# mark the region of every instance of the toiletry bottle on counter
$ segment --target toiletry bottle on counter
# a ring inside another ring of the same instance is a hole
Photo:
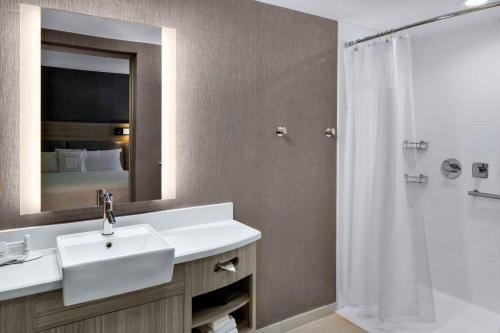
[[[0,258],[1,258],[7,255],[7,244],[4,240],[3,242],[0,242]]]
[[[23,250],[23,254],[28,256],[31,250],[31,236],[30,234],[26,234],[24,235]]]

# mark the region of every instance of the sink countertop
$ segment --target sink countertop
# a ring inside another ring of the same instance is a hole
[[[184,227],[177,224],[161,229],[160,225],[155,225],[155,229],[165,238],[167,242],[175,248],[174,264],[178,264],[211,256],[235,249],[253,243],[261,238],[261,232],[232,219],[215,222],[205,223],[190,223]],[[62,277],[58,262],[55,248],[33,250],[43,253],[43,258],[21,264],[11,265],[0,267],[0,301],[34,294],[62,288]],[[120,217],[116,226],[120,226]]]
[[[226,252],[253,243],[261,238],[261,233],[255,229],[234,220],[229,220],[220,222],[204,224],[197,226],[192,226],[160,231],[159,232],[166,240],[171,245],[175,247],[175,256],[174,263],[176,264],[195,260]]]
[[[0,301],[4,300],[57,289],[62,288],[62,277],[57,260],[57,254],[55,249],[47,249],[36,252],[42,252],[43,256],[41,258],[21,264],[9,265],[0,267]]]

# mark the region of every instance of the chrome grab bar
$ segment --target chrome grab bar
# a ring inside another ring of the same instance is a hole
[[[486,198],[498,200],[500,200],[500,195],[487,193],[484,193],[477,190],[472,190],[474,191],[469,191],[468,194],[470,196]]]

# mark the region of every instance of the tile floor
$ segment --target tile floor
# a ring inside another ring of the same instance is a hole
[[[287,333],[347,333],[368,333],[361,329],[337,314],[333,314],[320,319],[289,331]]]

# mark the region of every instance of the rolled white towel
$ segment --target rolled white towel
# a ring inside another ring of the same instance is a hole
[[[232,317],[228,315],[225,316],[213,321],[213,322],[206,324],[209,328],[215,329],[216,327],[217,326],[224,325],[228,322],[229,322]]]
[[[229,322],[225,323],[227,324],[215,330],[216,333],[225,333],[229,332],[233,330],[237,327],[236,322],[234,318],[230,317],[230,318]]]
[[[219,321],[216,326],[212,324],[214,323],[210,323],[200,327],[199,330],[202,333],[224,333],[231,332],[237,327],[236,322],[234,318],[230,317],[225,321]]]

